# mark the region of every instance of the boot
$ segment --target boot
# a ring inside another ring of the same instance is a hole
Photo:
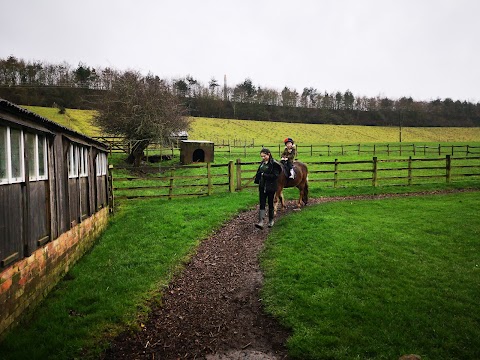
[[[260,210],[259,213],[259,222],[254,226],[260,229],[263,229],[264,227],[264,219],[263,221],[265,214],[266,210]]]
[[[269,228],[273,227],[274,223],[274,209],[269,210],[269,219],[268,226]]]

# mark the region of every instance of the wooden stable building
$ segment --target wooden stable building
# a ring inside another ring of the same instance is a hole
[[[20,311],[37,302],[69,268],[93,243],[92,234],[97,234],[107,223],[109,197],[107,163],[108,148],[102,143],[67,128],[0,98],[0,321],[0,334],[14,322]],[[52,277],[51,273],[58,274]]]

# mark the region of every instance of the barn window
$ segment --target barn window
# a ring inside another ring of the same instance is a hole
[[[70,144],[68,155],[68,170],[69,178],[73,178],[78,177],[78,149],[76,145]]]
[[[46,143],[46,137],[42,135],[27,133],[27,148],[29,156],[29,161],[28,165],[29,169],[29,177],[30,181],[43,180],[47,179],[47,175],[46,168],[47,170]]]
[[[85,147],[79,147],[80,161],[80,175],[81,177],[85,177],[88,176],[88,149]]]
[[[7,128],[3,126],[0,126],[0,183],[8,182],[7,161]]]
[[[84,177],[88,176],[88,148],[72,144],[71,144],[69,148],[68,157],[68,168],[69,178]]]
[[[19,182],[24,181],[23,160],[23,151],[24,147],[23,140],[23,131],[16,129],[10,129],[10,148],[11,154],[10,158],[11,162],[11,182]]]
[[[47,170],[47,144],[46,137],[43,135],[37,135],[37,147],[38,169],[38,179],[41,180],[47,179],[48,175]]]
[[[107,155],[104,153],[98,153],[96,157],[96,175],[99,176],[106,175],[107,170]]]
[[[0,157],[0,184],[16,183],[24,181],[24,171],[23,166],[24,162],[23,157],[24,152],[23,133],[21,130],[15,129],[8,127],[0,127],[0,147],[2,150]]]

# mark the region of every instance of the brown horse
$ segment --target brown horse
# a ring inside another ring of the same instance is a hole
[[[285,168],[284,164],[278,163],[282,166],[282,171],[278,178],[277,183],[277,189],[275,194],[274,203],[275,215],[277,211],[278,202],[281,201],[282,209],[286,209],[283,193],[283,188],[297,187],[300,192],[299,199],[297,204],[297,208],[300,209],[302,205],[302,201],[306,205],[308,201],[308,171],[307,167],[303,162],[295,161],[293,166],[295,173],[295,178],[291,179],[286,175]]]

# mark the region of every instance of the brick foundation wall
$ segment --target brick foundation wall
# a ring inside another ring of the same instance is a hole
[[[90,249],[100,234],[106,227],[108,220],[108,208],[104,208],[57,238],[36,251],[30,256],[15,263],[0,272],[0,338],[5,334],[7,330],[16,325],[20,317],[25,310],[34,308],[48,293],[68,271],[72,265]]]

